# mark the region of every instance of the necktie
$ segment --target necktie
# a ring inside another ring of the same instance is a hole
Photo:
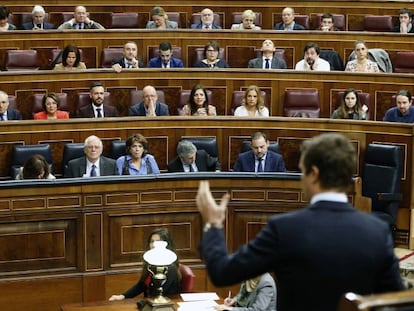
[[[270,60],[266,58],[265,61],[265,69],[270,69],[270,61],[269,63]]]
[[[90,173],[90,177],[96,177],[97,176],[96,171],[96,167],[93,163]]]
[[[189,163],[189,172],[194,172],[194,170],[191,163],[190,165]]]
[[[101,109],[99,108],[96,109],[97,114],[97,118],[102,118]]]
[[[258,161],[257,173],[259,173],[263,172],[263,158],[259,158],[257,159]]]
[[[4,117],[3,114],[0,114],[0,121],[4,121]]]
[[[205,29],[209,29],[209,26],[207,25],[204,26]]]
[[[36,24],[37,28],[41,29],[42,28],[42,24],[37,24],[37,26]]]

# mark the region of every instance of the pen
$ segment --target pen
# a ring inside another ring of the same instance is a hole
[[[229,291],[228,295],[228,299],[232,298],[231,297],[231,291]]]

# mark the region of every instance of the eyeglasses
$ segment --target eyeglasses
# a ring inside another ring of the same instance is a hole
[[[250,22],[254,22],[254,20],[252,19],[244,19],[244,21]]]
[[[219,52],[217,50],[209,49],[208,48],[207,52]]]

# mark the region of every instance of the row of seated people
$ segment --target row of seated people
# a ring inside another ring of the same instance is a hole
[[[397,51],[392,62],[389,55],[384,49],[369,49],[364,41],[355,41],[354,50],[349,56],[346,66],[337,52],[333,50],[321,50],[318,44],[313,42],[306,43],[304,50],[304,58],[294,65],[294,70],[315,71],[326,71],[335,70],[339,71],[378,72],[388,72],[409,73],[414,72],[414,51]],[[260,49],[252,47],[241,47],[237,50],[241,55],[234,58],[230,55],[225,56],[225,50],[215,41],[210,41],[203,47],[195,47],[187,62],[189,67],[208,68],[225,68],[242,66],[250,68],[267,69],[288,69],[287,62],[284,49],[277,48],[272,40],[264,40]],[[103,48],[101,55],[101,68],[113,68],[116,72],[120,72],[124,69],[134,69],[146,67],[139,58],[137,44],[132,41],[126,43],[123,48]],[[148,47],[148,53],[147,68],[183,68],[185,62],[181,57],[182,47],[172,46],[170,42],[166,41],[160,43],[159,47]],[[56,70],[74,70],[87,69],[86,63],[82,61],[83,57],[82,49],[72,45],[67,45],[63,50],[51,49],[51,63],[45,68],[52,68]],[[36,70],[42,68],[40,56],[36,50],[6,50],[4,69],[9,71]]]
[[[142,134],[134,134],[125,141],[119,140],[112,141],[108,157],[103,156],[103,142],[96,136],[89,136],[84,143],[70,143],[65,145],[62,157],[62,162],[64,177],[88,177],[118,175],[136,175],[159,174],[160,170],[154,156],[149,153],[148,140]],[[218,156],[218,149],[216,137],[186,137],[181,139],[177,145],[177,156],[168,163],[168,172],[182,172],[221,171],[221,166]],[[233,167],[234,172],[286,172],[285,164],[277,143],[271,143],[265,133],[259,132],[252,135],[251,141],[246,141],[242,143],[240,155]],[[51,149],[49,144],[39,144],[37,145],[15,145],[12,152],[11,177],[17,179],[29,179],[33,178],[48,179],[56,179],[53,175],[53,161]]]
[[[58,12],[47,14],[42,6],[35,6],[31,12],[10,14],[8,7],[0,7],[0,19],[11,25],[3,28],[30,30],[56,29],[123,29],[139,28],[162,29],[188,28],[199,29],[220,29],[225,28],[223,23],[224,15],[215,13],[209,8],[205,8],[201,12],[192,14],[189,23],[183,22],[179,12],[165,12],[163,8],[158,6],[154,7],[149,14],[143,13],[108,13],[101,12],[91,13],[91,20],[85,6],[77,6],[74,12]],[[306,30],[343,31],[347,29],[344,14],[319,13],[311,15],[296,14],[293,8],[287,7],[281,13],[281,21],[275,24],[274,29],[279,30]],[[365,31],[377,31],[385,32],[389,31],[405,33],[410,33],[414,31],[412,25],[412,12],[405,8],[400,10],[398,18],[390,15],[365,15],[363,24]],[[255,12],[251,10],[246,10],[242,12],[232,12],[231,21],[231,29],[244,30],[262,30],[262,12]],[[95,21],[94,18],[100,21]]]
[[[88,118],[119,117],[117,109],[111,102],[110,93],[105,91],[104,86],[99,82],[93,82],[90,87],[90,92],[84,92],[78,93],[77,104],[74,117]],[[264,92],[258,86],[252,85],[243,90],[233,91],[231,113],[240,117],[269,117],[269,100]],[[130,95],[129,116],[170,116],[170,108],[165,102],[165,95],[163,91],[157,90],[149,84],[140,91],[133,90]],[[336,102],[332,105],[335,109],[331,117],[337,119],[370,120],[370,97],[369,93],[358,92],[352,88],[337,93]],[[205,117],[217,115],[217,110],[212,98],[212,92],[201,85],[196,84],[191,90],[181,90],[177,107],[177,114],[183,116],[196,116]],[[320,106],[318,89],[287,89],[284,96],[283,107],[284,117],[308,117],[319,118]],[[42,120],[65,119],[69,118],[69,105],[66,93],[32,94],[32,111],[34,120]],[[411,105],[412,101],[411,93],[407,90],[400,90],[393,97],[394,106],[386,111],[383,121],[395,122],[414,123],[414,109]],[[0,120],[15,120],[21,119],[21,113],[15,108],[15,102],[9,107],[10,97],[4,92],[0,92]]]

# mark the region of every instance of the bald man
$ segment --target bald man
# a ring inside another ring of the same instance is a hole
[[[205,30],[216,29],[221,29],[223,28],[214,23],[214,13],[211,9],[207,8],[205,8],[200,12],[201,16],[201,22],[198,24],[192,24],[191,27],[193,29],[201,29]]]
[[[294,9],[290,7],[287,7],[283,9],[282,14],[282,22],[276,24],[275,29],[278,30],[283,30],[287,31],[296,30],[305,30],[305,28],[301,25],[297,24],[294,20],[295,18],[295,14]]]
[[[102,25],[97,22],[93,21],[89,19],[89,14],[84,6],[77,6],[75,9],[74,13],[74,17],[70,20],[66,22],[59,26],[57,30],[74,29],[78,30],[87,29],[105,29]]]
[[[168,116],[169,114],[168,106],[165,104],[158,101],[158,97],[155,87],[148,85],[143,88],[143,101],[140,103],[134,105],[130,107],[129,114],[131,116]]]

